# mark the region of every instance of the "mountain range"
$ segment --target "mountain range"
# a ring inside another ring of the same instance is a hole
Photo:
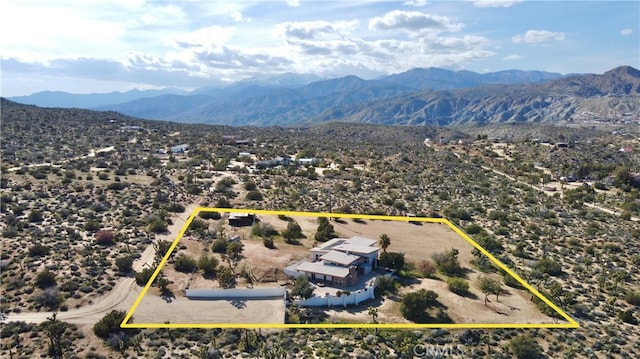
[[[54,93],[57,97],[41,93],[9,100],[42,106],[79,107],[116,111],[133,117],[196,123],[267,126],[271,125],[306,126],[329,121],[361,122],[394,125],[446,125],[473,122],[489,123],[502,122],[533,122],[568,121],[583,114],[605,117],[612,113],[640,112],[640,71],[632,67],[622,66],[600,75],[588,74],[564,76],[556,73],[513,70],[482,74],[469,71],[453,71],[436,68],[417,69],[372,80],[364,80],[355,76],[330,79],[321,79],[312,75],[286,74],[275,77],[244,80],[228,86],[203,88],[187,93],[174,89],[105,94],[77,95]],[[108,104],[104,103],[131,95],[131,100]]]

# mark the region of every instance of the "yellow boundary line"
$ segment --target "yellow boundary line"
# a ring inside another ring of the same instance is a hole
[[[445,328],[457,329],[476,328],[488,329],[495,328],[578,328],[579,324],[572,318],[506,266],[478,244],[449,220],[442,218],[408,217],[375,215],[347,214],[316,212],[279,211],[229,208],[212,208],[198,207],[191,214],[157,267],[121,323],[121,328],[137,328],[141,329],[152,328],[245,328],[249,329],[264,328],[278,329],[299,328],[365,328],[410,329]],[[497,323],[424,324],[350,324],[346,323],[336,324],[274,324],[210,323],[129,323],[136,309],[147,292],[195,217],[199,212],[245,213],[313,217],[328,217],[358,219],[425,222],[432,223],[442,223],[447,225],[454,231],[498,266],[514,278],[525,288],[548,305],[569,323],[546,324],[542,323],[517,323],[513,324]]]

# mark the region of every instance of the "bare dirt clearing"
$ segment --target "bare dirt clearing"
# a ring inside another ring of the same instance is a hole
[[[136,323],[155,323],[162,324],[168,321],[173,324],[220,324],[224,323],[235,324],[249,324],[254,323],[267,324],[284,323],[284,299],[245,299],[223,300],[191,300],[182,296],[178,296],[167,301],[159,296],[148,292],[143,298],[133,315]]]

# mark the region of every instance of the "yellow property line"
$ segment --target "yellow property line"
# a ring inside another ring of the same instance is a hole
[[[379,215],[348,214],[319,212],[276,211],[268,210],[225,208],[212,208],[198,207],[191,214],[157,267],[121,323],[121,328],[137,328],[141,329],[152,328],[242,328],[249,329],[266,328],[277,329],[300,328],[354,328],[423,329],[444,328],[459,329],[524,328],[578,328],[579,324],[572,318],[506,266],[478,244],[464,232],[447,219],[441,218],[411,217]],[[138,306],[173,251],[195,217],[200,212],[246,213],[257,214],[314,217],[326,217],[359,219],[438,223],[446,224],[454,231],[498,266],[514,278],[524,287],[548,305],[569,323],[516,323],[512,324],[502,323],[418,324],[406,324],[402,323],[394,324],[350,323],[328,324],[301,324],[217,323],[137,323],[129,322]]]

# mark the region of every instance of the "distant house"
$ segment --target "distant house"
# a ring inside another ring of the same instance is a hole
[[[251,226],[255,222],[257,218],[254,214],[246,213],[234,213],[229,216],[228,221],[229,219],[229,225],[238,227],[241,226]]]
[[[377,241],[370,239],[356,236],[351,238],[336,238],[321,244],[321,245],[310,250],[310,261],[305,261],[289,268],[288,276],[304,275],[312,281],[319,281],[342,286],[349,286],[357,283],[359,275],[365,275],[371,273],[374,268],[377,267],[377,261],[379,249],[376,245]]]
[[[627,147],[629,146],[625,147],[623,145],[619,151],[619,152],[626,153],[633,153],[634,151],[632,147]]]
[[[317,162],[316,158],[301,158],[296,160],[296,162],[301,165],[307,166],[311,165],[315,165]]]
[[[271,159],[267,160],[263,160],[256,162],[256,167],[259,168],[267,168],[279,166],[287,166],[291,165],[291,158],[287,156],[278,156],[278,157]]]
[[[133,132],[137,131],[142,130],[142,127],[138,126],[123,126],[118,129],[123,132],[128,131]]]
[[[187,151],[189,149],[189,145],[187,144],[180,144],[182,145],[173,146],[171,147],[170,152],[173,153],[183,153]]]
[[[291,160],[290,157],[286,156],[279,156],[275,158],[274,161],[276,165],[288,166],[291,164]]]

